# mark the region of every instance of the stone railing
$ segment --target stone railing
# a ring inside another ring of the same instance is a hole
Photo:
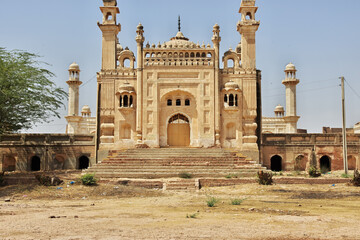
[[[11,146],[17,145],[15,146],[24,145],[81,145],[95,145],[95,135],[80,135],[58,134],[11,134],[7,135],[0,135],[0,146],[6,146],[13,145]]]
[[[262,145],[266,146],[271,145],[342,145],[342,134],[320,134],[322,133],[316,134],[268,134],[264,133],[266,134],[262,134]],[[347,134],[347,145],[360,145],[360,134]]]

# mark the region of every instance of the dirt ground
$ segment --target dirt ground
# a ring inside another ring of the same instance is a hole
[[[160,190],[151,190],[106,184],[101,184],[95,187],[87,187],[75,184],[68,187],[64,184],[62,189],[33,185],[0,187],[0,239],[189,239],[285,239],[289,240],[310,239],[360,239],[360,189],[346,184],[332,185],[284,185],[262,186],[255,184],[246,184],[238,186],[213,188],[204,188],[197,192],[164,192]],[[211,196],[219,200],[213,208],[208,207],[206,201]],[[239,206],[230,204],[233,199],[243,200]]]

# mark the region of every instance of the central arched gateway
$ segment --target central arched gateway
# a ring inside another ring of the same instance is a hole
[[[171,147],[186,147],[190,145],[190,126],[189,119],[185,116],[181,114],[176,114],[169,119],[167,133],[168,145]]]

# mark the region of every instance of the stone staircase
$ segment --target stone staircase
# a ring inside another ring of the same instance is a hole
[[[162,148],[158,149],[140,149],[114,150],[110,151],[108,157],[98,164],[87,169],[86,172],[91,173],[95,173],[98,178],[135,178],[146,179],[169,178],[179,177],[179,173],[186,173],[191,174],[193,178],[210,177],[224,177],[227,175],[231,175],[239,177],[251,177],[255,176],[257,171],[262,170],[266,170],[261,165],[237,152],[223,149],[172,148]],[[169,182],[168,186],[176,188],[176,183]],[[193,180],[188,184],[194,186]]]

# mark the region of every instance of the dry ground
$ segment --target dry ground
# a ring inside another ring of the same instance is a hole
[[[95,187],[87,187],[75,184],[68,187],[64,184],[62,190],[55,187],[43,187],[35,185],[1,187],[0,192],[0,239],[290,239],[360,239],[360,189],[345,184],[335,185],[284,185],[262,186],[255,184],[246,184],[238,186],[202,189],[198,192],[168,192],[102,184]],[[207,207],[206,200],[210,195],[220,200],[214,208]],[[235,198],[245,199],[239,206],[229,204]],[[11,202],[4,202],[9,197]]]

